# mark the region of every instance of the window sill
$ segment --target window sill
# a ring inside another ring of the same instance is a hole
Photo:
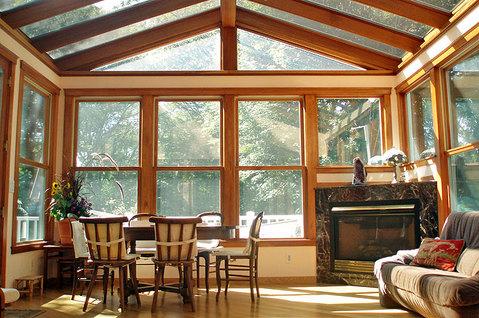
[[[353,166],[351,165],[349,166],[318,166],[316,170],[318,174],[319,173],[352,173],[353,171]],[[393,172],[394,168],[389,166],[381,165],[374,166],[368,165],[367,165],[365,167],[368,173],[373,172]]]
[[[259,243],[261,247],[271,247],[294,246],[315,246],[317,241],[310,239],[299,238],[297,239],[292,238],[278,239],[268,239],[264,238],[266,239],[261,239]],[[230,239],[232,240],[221,241],[221,245],[225,247],[245,247],[247,239]]]
[[[403,168],[408,169],[412,169],[416,167],[427,166],[434,163],[434,160],[438,157],[436,156],[432,156],[427,158],[422,159],[418,159],[414,161],[410,162],[407,163],[403,165]]]
[[[11,254],[16,254],[28,252],[33,251],[42,250],[44,245],[48,244],[48,242],[43,240],[41,241],[33,241],[25,243],[17,244],[11,247]]]

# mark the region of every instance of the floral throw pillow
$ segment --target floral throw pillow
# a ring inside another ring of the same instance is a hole
[[[427,238],[422,241],[417,254],[410,265],[416,266],[431,267],[447,271],[453,271],[455,267],[464,245],[464,240],[444,240]]]

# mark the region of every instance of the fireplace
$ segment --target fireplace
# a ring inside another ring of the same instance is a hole
[[[353,202],[341,202],[331,203],[331,248],[333,261],[332,266],[332,272],[358,272],[371,273],[375,260],[395,254],[400,249],[414,249],[419,243],[420,238],[419,231],[419,219],[418,214],[420,203],[416,198],[410,200],[396,200]]]
[[[373,261],[382,257],[393,255],[397,250],[402,249],[417,248],[422,238],[438,236],[437,187],[435,182],[406,182],[393,184],[378,184],[358,186],[321,187],[316,189],[316,231],[317,263],[317,282],[323,284],[347,283],[352,285],[373,286],[377,284],[373,274]]]

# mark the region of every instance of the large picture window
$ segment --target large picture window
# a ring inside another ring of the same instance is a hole
[[[137,213],[138,201],[138,194],[140,134],[140,102],[136,100],[116,101],[89,100],[78,102],[78,120],[76,162],[76,173],[84,175],[85,181],[85,194],[91,202],[93,211],[122,215],[131,215]]]
[[[304,170],[302,150],[302,106],[300,101],[294,100],[276,101],[254,100],[238,100],[239,141],[240,227],[240,237],[247,237],[249,228],[255,214],[265,212],[264,222],[261,232],[261,237],[272,238],[299,238],[304,236],[303,215],[303,178]]]
[[[479,88],[476,83],[479,75],[479,52],[476,52],[455,64],[446,70],[447,89],[450,124],[450,136],[451,146],[448,152],[449,178],[450,200],[451,212],[456,212],[479,211],[479,97]]]
[[[158,215],[175,216],[193,216],[206,211],[220,211],[221,164],[221,130],[222,106],[220,100],[184,100],[180,101],[170,100],[160,100],[157,104],[158,121],[157,156],[157,186],[156,199],[157,211]]]
[[[16,222],[15,226],[16,232],[15,243],[21,243],[44,240],[45,236],[45,214],[47,186],[50,171],[49,152],[49,136],[50,114],[52,95],[26,78],[23,87],[21,109],[19,113],[19,127],[17,157],[16,187],[15,191],[16,201]]]
[[[426,81],[414,89],[410,92],[406,94],[406,102],[408,121],[408,137],[409,159],[411,161],[428,158],[434,156],[435,156],[435,137],[433,125],[433,121],[431,95],[430,81]]]
[[[318,100],[318,141],[319,159],[320,165],[329,166],[351,165],[354,158],[359,157],[366,163],[370,165],[381,163],[382,145],[380,113],[380,98],[322,98]]]

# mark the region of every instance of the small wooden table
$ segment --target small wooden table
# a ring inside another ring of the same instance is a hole
[[[40,296],[43,296],[43,281],[43,277],[42,275],[39,275],[35,276],[26,276],[16,279],[15,278],[14,284],[15,288],[19,291],[20,294],[27,294],[29,295],[29,299],[31,300],[33,296],[35,285],[38,285],[38,287],[40,291]]]

